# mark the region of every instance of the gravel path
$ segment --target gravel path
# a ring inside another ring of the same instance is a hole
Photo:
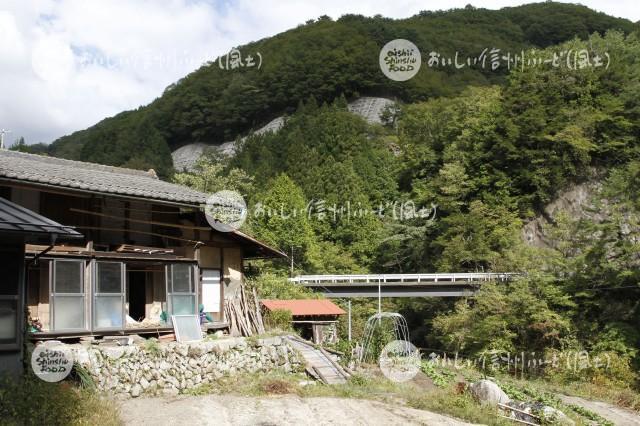
[[[456,419],[426,411],[366,400],[335,398],[302,398],[290,395],[278,397],[247,397],[224,395],[182,396],[171,398],[140,398],[127,400],[120,403],[121,418],[125,424],[158,426],[165,425],[346,425],[429,425],[447,426],[470,425]]]
[[[574,396],[558,395],[563,402],[580,406],[593,412],[612,422],[617,426],[636,426],[640,425],[640,415],[634,411],[626,409],[607,403],[599,401],[593,401]]]

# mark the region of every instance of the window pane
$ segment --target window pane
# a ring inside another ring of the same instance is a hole
[[[17,332],[16,328],[17,322],[17,300],[0,300],[0,343],[15,343],[17,339]]]
[[[21,253],[1,251],[0,254],[2,257],[2,261],[0,265],[0,295],[18,295],[18,290],[20,268],[24,267],[24,257]]]
[[[173,287],[172,291],[176,293],[189,293],[193,292],[191,282],[191,265],[183,264],[174,264],[171,269],[172,271],[172,283]]]
[[[55,261],[55,274],[54,293],[82,293],[82,273],[85,268],[81,268],[82,262],[74,261]]]
[[[202,302],[204,306],[204,312],[212,312],[219,313],[221,308],[220,299],[221,294],[220,277],[220,271],[211,269],[202,269]]]
[[[104,262],[97,262],[97,275],[98,293],[122,293],[122,264],[118,263]]]
[[[123,324],[123,302],[121,296],[99,296],[95,298],[95,328],[109,328],[116,327],[121,328]]]
[[[180,337],[178,341],[182,342],[195,341],[202,340],[202,334],[199,316],[195,315],[190,316],[177,316],[172,319],[174,327],[177,330],[176,334]]]
[[[189,295],[190,296],[176,295],[171,296],[172,306],[172,315],[191,315],[195,314],[195,296]]]
[[[54,330],[75,329],[85,329],[84,318],[84,297],[72,296],[56,296],[53,298],[54,320]]]

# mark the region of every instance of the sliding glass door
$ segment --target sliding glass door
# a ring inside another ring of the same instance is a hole
[[[166,266],[167,292],[168,307],[170,315],[188,315],[197,313],[196,304],[195,265],[184,263],[175,263]]]
[[[93,330],[100,330],[120,329],[124,328],[125,320],[125,268],[123,263],[119,262],[111,262],[97,261],[95,265],[93,316]]]
[[[55,259],[53,263],[51,278],[51,322],[53,331],[86,331],[87,327],[86,320],[85,260],[61,260]]]

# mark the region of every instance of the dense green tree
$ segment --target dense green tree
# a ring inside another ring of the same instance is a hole
[[[223,190],[227,190],[236,191],[246,198],[254,194],[254,179],[243,170],[234,168],[228,169],[223,158],[209,155],[204,155],[198,161],[195,166],[193,171],[187,171],[173,175],[173,182],[181,184],[206,193],[214,193]]]
[[[524,352],[543,354],[548,348],[566,349],[572,347],[573,341],[571,336],[572,326],[570,320],[559,312],[559,308],[570,308],[575,306],[568,295],[559,290],[554,279],[548,276],[536,275],[516,280],[506,285],[489,284],[483,285],[478,295],[471,300],[462,300],[456,303],[455,308],[451,313],[439,316],[433,320],[434,333],[445,345],[447,349],[469,356],[477,355],[492,350],[508,352],[512,354]]]
[[[439,270],[448,271],[482,271],[495,270],[505,256],[505,251],[510,250],[518,244],[520,238],[521,222],[514,213],[501,206],[489,206],[476,199],[470,204],[467,212],[454,213],[443,219],[444,232],[435,240],[435,245],[441,250],[437,266]]]
[[[307,204],[302,191],[288,176],[282,174],[271,180],[268,185],[266,191],[256,196],[256,202],[251,208],[250,224],[257,237],[279,248],[287,254],[293,248],[296,252],[305,254],[315,242],[315,238],[306,211]]]
[[[35,154],[47,155],[49,151],[49,145],[42,143],[32,144],[30,145],[26,143],[24,137],[19,137],[9,148],[10,150]]]

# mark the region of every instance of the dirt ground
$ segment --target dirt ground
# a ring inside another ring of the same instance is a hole
[[[604,402],[587,400],[583,398],[563,395],[559,395],[559,396],[563,402],[581,406],[599,415],[615,424],[617,426],[636,426],[640,425],[640,415],[639,415],[633,411],[612,405]]]
[[[169,398],[140,398],[127,400],[120,403],[121,420],[128,425],[148,425],[152,426],[169,425],[351,425],[421,425],[456,426],[469,424],[453,418],[431,412],[365,400],[337,398],[301,398],[293,395],[268,397],[248,397],[225,395],[209,395],[205,396],[181,396]]]

